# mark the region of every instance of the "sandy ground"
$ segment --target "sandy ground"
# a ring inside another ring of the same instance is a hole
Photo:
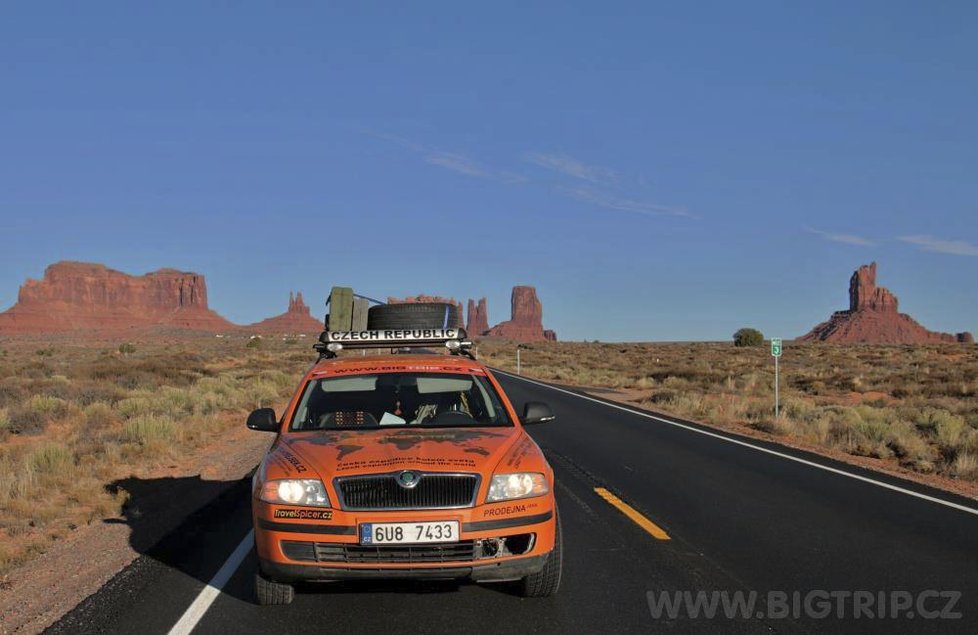
[[[131,528],[126,518],[118,518],[81,527],[52,545],[45,553],[11,572],[0,584],[0,633],[39,633],[97,590],[140,555],[130,541]],[[145,549],[174,529],[188,516],[248,474],[259,462],[273,439],[272,435],[253,433],[242,425],[229,430],[217,441],[185,457],[177,463],[133,473],[138,479],[173,478],[186,485],[182,492],[169,489],[164,500],[143,497],[139,517],[141,543],[138,548]],[[193,477],[212,483],[214,487],[195,486]],[[180,477],[191,477],[181,482]]]

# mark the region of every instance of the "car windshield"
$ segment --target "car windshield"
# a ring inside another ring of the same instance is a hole
[[[478,375],[439,373],[405,373],[371,374],[313,379],[308,382],[290,423],[290,431],[411,426],[430,427],[513,426],[498,395],[486,378]]]

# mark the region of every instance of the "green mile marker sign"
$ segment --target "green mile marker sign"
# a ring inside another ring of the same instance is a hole
[[[782,338],[771,338],[771,355],[775,357],[781,357],[782,353]]]

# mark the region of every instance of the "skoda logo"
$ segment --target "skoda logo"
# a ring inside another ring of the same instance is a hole
[[[411,471],[403,471],[397,475],[396,479],[398,484],[402,487],[407,489],[414,488],[418,483],[421,477],[416,473]]]

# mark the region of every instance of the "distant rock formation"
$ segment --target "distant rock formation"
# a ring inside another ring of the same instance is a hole
[[[873,262],[856,270],[850,280],[850,307],[848,311],[836,311],[829,320],[818,325],[812,331],[798,339],[803,341],[853,342],[872,343],[933,343],[948,342],[973,343],[974,339],[971,333],[948,334],[929,331],[907,315],[898,313],[898,298],[886,288],[876,286],[877,263]]]
[[[17,302],[12,308],[0,314],[0,335],[81,331],[119,331],[142,327],[163,326],[199,331],[216,332],[234,329],[234,325],[208,308],[205,279],[201,274],[164,269],[140,276],[132,276],[94,263],[61,262],[48,266],[41,281],[29,279],[20,289]]]
[[[517,286],[512,289],[511,302],[511,319],[496,325],[484,334],[489,337],[498,337],[520,342],[556,341],[556,333],[552,331],[545,331],[542,324],[542,304],[538,298],[534,286]]]
[[[432,302],[454,304],[457,308],[457,318],[456,323],[452,326],[455,328],[463,328],[463,307],[461,302],[453,298],[447,298],[420,294],[415,296],[411,296],[400,299],[393,297],[388,297],[387,302],[390,304],[415,303],[423,303]]]
[[[471,337],[476,337],[485,334],[489,329],[486,297],[482,297],[477,303],[471,299],[468,300],[467,313],[466,333]]]
[[[284,334],[301,333],[317,333],[323,330],[324,326],[323,321],[312,317],[310,309],[304,302],[301,292],[294,293],[290,292],[288,311],[247,327],[251,330],[263,333],[280,333]]]

